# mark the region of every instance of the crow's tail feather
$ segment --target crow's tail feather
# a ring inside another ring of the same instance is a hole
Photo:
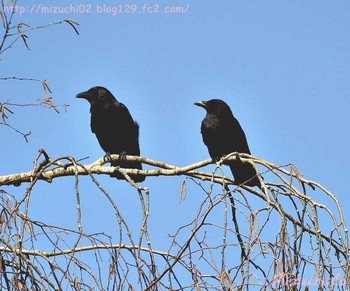
[[[244,184],[251,187],[256,186],[260,188],[261,190],[261,184],[259,179],[257,175],[258,175],[254,167],[249,163],[248,162],[244,163],[241,161],[229,161],[228,166],[229,164],[232,173],[234,177],[236,184],[239,185]]]

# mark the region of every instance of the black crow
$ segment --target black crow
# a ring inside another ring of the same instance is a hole
[[[250,154],[250,152],[245,134],[238,121],[233,115],[229,106],[223,101],[219,99],[214,99],[207,101],[196,102],[195,105],[202,107],[206,110],[206,115],[201,124],[201,132],[204,144],[207,146],[211,158],[215,161],[228,154],[234,152],[245,153]],[[244,163],[240,160],[233,161],[227,161],[226,163],[230,168],[235,179],[235,183],[238,185],[243,184],[250,186],[257,186],[261,189],[261,185],[254,167],[249,163]]]
[[[90,110],[91,116],[91,130],[96,136],[101,147],[107,154],[118,154],[122,155],[118,161],[111,162],[111,166],[125,168],[138,169],[142,170],[142,164],[139,162],[126,161],[123,156],[128,155],[140,156],[139,141],[139,127],[138,123],[134,121],[127,108],[124,104],[118,102],[108,89],[98,86],[90,89],[77,95],[76,98],[82,98],[88,100],[91,106]],[[141,182],[145,180],[145,177],[141,175],[130,175],[130,178],[137,182]],[[110,175],[115,178],[119,179],[124,179],[124,176],[117,172]]]

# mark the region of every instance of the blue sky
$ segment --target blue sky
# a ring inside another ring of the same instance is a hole
[[[350,2],[345,0],[273,1],[228,0],[216,1],[199,0],[189,1],[135,1],[131,2],[138,8],[137,13],[124,13],[114,16],[107,13],[25,13],[16,17],[16,22],[26,22],[33,27],[68,18],[79,23],[79,36],[66,24],[28,33],[29,52],[20,42],[1,56],[1,77],[11,76],[46,79],[52,91],[51,95],[56,104],[70,104],[67,112],[56,113],[52,110],[37,108],[14,108],[15,114],[9,116],[9,123],[25,132],[32,131],[28,144],[17,134],[5,127],[0,127],[2,142],[0,175],[30,170],[38,149],[43,147],[52,158],[69,155],[78,159],[88,156],[87,164],[101,157],[103,153],[89,127],[89,103],[74,98],[76,94],[96,85],[106,86],[119,101],[123,102],[140,125],[140,143],[142,156],[180,166],[207,159],[209,155],[200,137],[200,124],[205,112],[192,104],[197,101],[220,98],[227,102],[245,130],[252,154],[277,164],[294,163],[307,179],[317,181],[333,192],[339,200],[345,213],[350,212],[347,183],[350,179],[349,161],[350,129],[349,115],[350,77]],[[166,236],[168,225],[172,232],[177,224],[176,214],[191,211],[191,204],[178,205],[181,177],[148,178],[144,184],[151,189],[153,211],[150,220],[165,233],[159,235],[159,240]],[[74,223],[74,185],[71,179],[58,179],[51,185],[42,185],[33,196],[33,214],[37,219],[49,217],[52,223]],[[101,228],[101,221],[109,219],[102,209],[107,206],[99,199],[88,178],[81,178],[81,184],[88,228],[95,231]],[[30,102],[43,96],[40,84],[29,82],[1,81],[1,101],[10,99],[13,103]],[[97,177],[103,185],[117,196],[131,222],[139,223],[128,209],[135,199],[126,194],[131,188],[123,182],[103,177]],[[18,5],[27,8],[54,5],[61,6],[78,5],[73,1],[31,1],[19,1]],[[160,11],[167,6],[188,7],[185,14],[143,13],[142,6],[150,7],[159,7]],[[119,1],[91,1],[83,6],[96,12],[98,5],[119,6]],[[52,205],[60,205],[65,201],[65,217],[52,215]],[[22,192],[25,187],[8,190],[15,195]],[[99,213],[101,220],[88,215],[94,211]]]

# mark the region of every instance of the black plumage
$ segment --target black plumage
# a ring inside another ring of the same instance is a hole
[[[91,105],[90,111],[91,115],[91,131],[95,134],[102,149],[108,154],[115,154],[140,156],[139,140],[139,127],[138,123],[134,121],[126,106],[122,103],[118,102],[109,90],[101,86],[97,86],[79,94],[75,97],[86,99]],[[139,162],[127,161],[122,157],[117,161],[112,161],[111,166],[118,166],[122,168],[142,169],[142,164]],[[140,182],[144,181],[145,177],[141,175],[129,175],[136,182]],[[119,179],[124,179],[124,176],[116,172],[110,175]]]
[[[213,100],[198,102],[195,105],[202,107],[207,111],[206,115],[201,124],[201,132],[204,144],[207,146],[211,158],[215,161],[228,154],[234,152],[251,154],[248,145],[245,134],[238,121],[233,115],[229,106],[223,101],[219,99],[211,99]],[[233,161],[227,161],[226,163],[230,168],[235,179],[235,183],[238,185],[243,184],[250,186],[257,186],[261,189],[261,185],[254,167],[249,163],[244,163],[240,160]]]

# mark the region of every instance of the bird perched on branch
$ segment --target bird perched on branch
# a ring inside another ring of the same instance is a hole
[[[211,99],[213,100],[196,102],[195,105],[202,107],[206,110],[206,115],[201,124],[201,132],[204,144],[207,146],[210,156],[215,161],[228,154],[234,152],[251,154],[250,152],[245,134],[238,121],[233,115],[229,106],[223,101],[219,99]],[[234,177],[236,185],[244,184],[250,186],[257,186],[261,189],[261,185],[254,167],[249,162],[244,163],[239,159],[231,161],[226,161],[225,164],[229,166]]]
[[[114,154],[122,155],[118,161],[112,161],[110,166],[125,168],[138,169],[142,170],[142,164],[139,162],[125,160],[125,155],[140,156],[139,139],[139,127],[138,123],[134,121],[126,106],[122,103],[118,102],[109,90],[101,86],[97,86],[90,89],[77,95],[76,98],[82,98],[87,100],[91,106],[90,110],[91,116],[91,130],[96,136],[101,147],[106,153],[107,155]],[[141,175],[130,175],[130,178],[136,182],[140,182],[144,181],[145,177]],[[117,172],[110,175],[115,178],[119,179],[125,179],[123,175]]]

